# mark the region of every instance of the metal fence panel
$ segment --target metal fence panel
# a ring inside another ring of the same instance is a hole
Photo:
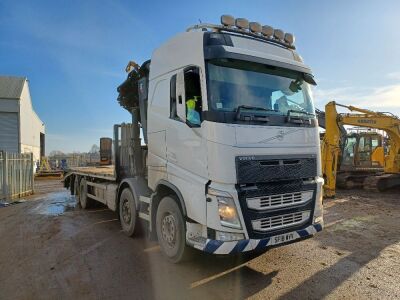
[[[32,153],[26,154],[12,153],[8,153],[4,151],[0,151],[0,200],[10,200],[32,194],[34,185],[33,161],[33,157]]]

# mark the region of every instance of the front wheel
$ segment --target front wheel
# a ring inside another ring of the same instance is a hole
[[[161,249],[164,254],[171,262],[176,263],[189,259],[193,250],[186,245],[185,226],[184,220],[180,209],[175,199],[170,196],[166,196],[161,201],[158,207],[156,217],[156,228],[157,236]]]
[[[122,192],[120,197],[119,204],[119,216],[122,229],[125,234],[130,237],[134,235],[135,231],[137,217],[137,213],[136,208],[134,197],[130,189],[126,187]]]

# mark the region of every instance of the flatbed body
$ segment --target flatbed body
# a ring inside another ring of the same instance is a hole
[[[66,173],[74,173],[83,176],[85,176],[113,181],[117,180],[116,179],[115,170],[114,164],[109,166],[97,166],[83,167],[79,167],[69,168]]]

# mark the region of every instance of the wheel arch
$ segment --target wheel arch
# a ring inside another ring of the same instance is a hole
[[[181,193],[177,187],[173,184],[167,181],[162,179],[158,183],[156,187],[155,194],[158,199],[159,197],[159,201],[165,196],[173,194],[178,198],[178,204],[181,210],[184,217],[187,217],[186,205],[185,204],[184,199]],[[155,206],[158,206],[158,202],[157,205]]]
[[[138,210],[140,205],[139,200],[139,195],[143,195],[147,196],[151,194],[147,185],[147,183],[145,179],[138,177],[140,178],[126,178],[121,181],[118,188],[117,194],[116,205],[116,209],[118,210],[120,198],[122,192],[125,188],[129,188],[131,191],[134,197],[136,209]]]
[[[151,204],[151,227],[150,238],[157,241],[156,228],[156,218],[158,207],[162,199],[166,196],[173,195],[176,200],[178,206],[182,213],[183,218],[186,219],[187,217],[187,213],[185,204],[184,199],[181,193],[177,187],[173,184],[163,179],[161,179],[157,184],[155,189],[155,193],[152,194]]]

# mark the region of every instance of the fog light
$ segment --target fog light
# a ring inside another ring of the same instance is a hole
[[[274,29],[274,38],[280,41],[283,41],[284,37],[284,32],[282,30],[278,29]]]
[[[293,34],[289,33],[285,33],[284,38],[285,42],[289,44],[289,45],[293,45],[295,41],[295,38]]]
[[[221,18],[221,24],[225,26],[230,27],[235,25],[235,18],[233,16],[229,15],[222,15]]]
[[[249,21],[247,19],[243,18],[237,18],[235,21],[236,27],[240,29],[245,30],[249,29]]]
[[[323,217],[321,216],[316,217],[314,219],[314,223],[322,223],[323,221]]]
[[[250,22],[249,25],[250,31],[254,33],[261,33],[262,29],[262,26],[257,22]]]
[[[262,26],[262,34],[267,37],[271,37],[273,35],[274,31],[273,27],[267,25],[263,25],[265,26]]]
[[[235,241],[244,239],[244,234],[240,233],[234,233],[228,232],[216,231],[216,240],[225,241]]]

